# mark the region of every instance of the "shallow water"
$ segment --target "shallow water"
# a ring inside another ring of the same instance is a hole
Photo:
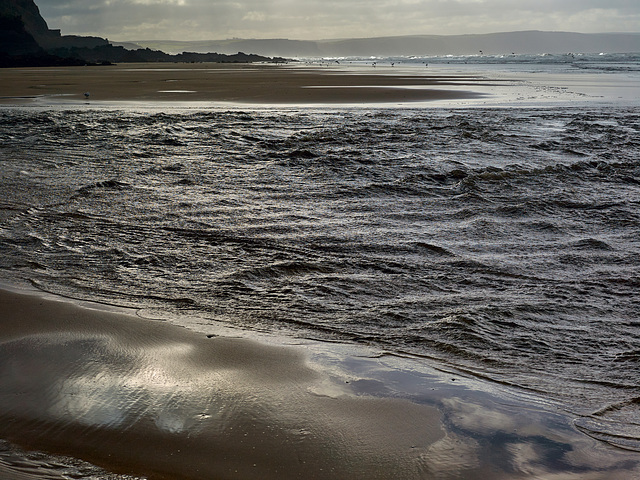
[[[0,111],[0,248],[2,277],[27,281],[41,289],[67,296],[138,308],[152,318],[182,317],[185,324],[205,329],[208,321],[291,336],[369,344],[395,353],[419,356],[487,380],[535,392],[582,418],[577,424],[588,433],[633,449],[639,448],[639,416],[640,306],[640,111],[637,107],[585,106],[573,108],[445,109],[211,109],[207,110],[6,108]]]

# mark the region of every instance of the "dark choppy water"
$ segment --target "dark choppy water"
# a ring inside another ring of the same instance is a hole
[[[27,280],[47,291],[82,298],[222,321],[238,326],[299,336],[375,344],[385,349],[436,359],[481,377],[533,390],[583,416],[582,427],[619,436],[619,441],[638,446],[640,424],[640,109],[604,106],[600,108],[384,110],[247,110],[172,111],[3,109],[0,113],[0,265],[3,277]]]

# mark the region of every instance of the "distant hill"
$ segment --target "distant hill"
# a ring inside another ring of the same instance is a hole
[[[230,53],[240,51],[250,51],[260,55],[291,57],[391,56],[413,55],[421,56],[477,54],[481,49],[485,55],[500,54],[575,53],[627,53],[640,52],[640,34],[628,33],[585,34],[565,32],[521,31],[517,32],[442,36],[444,35],[423,35],[307,41],[283,39],[233,39],[191,42],[169,41],[130,41],[125,45],[151,48],[171,53],[178,53],[186,50],[196,52],[215,51],[221,53]]]

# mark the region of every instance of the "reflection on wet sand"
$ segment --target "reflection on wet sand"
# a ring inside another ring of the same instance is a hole
[[[13,302],[12,313],[3,315],[4,330],[1,354],[3,436],[18,443],[77,456],[138,474],[193,478],[223,478],[237,474],[244,478],[281,478],[313,471],[326,478],[353,476],[384,479],[399,471],[403,478],[419,478],[422,466],[421,452],[444,435],[437,409],[400,400],[354,397],[331,385],[325,389],[323,375],[307,366],[300,350],[265,346],[244,339],[210,338],[181,329],[134,318],[77,308],[66,304],[46,302],[46,309],[23,297]]]
[[[340,347],[309,345],[294,348],[259,343],[246,339],[214,337],[128,315],[102,311],[0,290],[0,436],[23,447],[81,458],[119,473],[162,479],[261,478],[383,478],[550,478],[561,472],[564,478],[629,478],[630,472],[639,473],[638,458],[629,453],[608,450],[570,427],[564,418],[536,409],[523,410],[521,405],[498,405],[491,395],[472,390],[463,380],[453,385],[436,376],[408,368],[396,357],[354,357],[340,352]],[[22,471],[4,457],[0,459],[0,473]],[[20,478],[41,478],[30,474],[23,469]]]

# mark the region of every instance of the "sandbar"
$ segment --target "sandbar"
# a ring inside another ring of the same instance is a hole
[[[87,92],[89,101],[169,102],[226,102],[264,104],[323,104],[407,102],[475,98],[483,96],[473,88],[487,80],[475,75],[430,74],[426,72],[409,74],[388,68],[355,69],[296,64],[290,65],[260,64],[218,64],[212,63],[190,64],[153,63],[149,64],[126,64],[103,66],[33,68],[4,68],[0,77],[0,103],[13,103],[45,98],[59,101],[84,100]]]

